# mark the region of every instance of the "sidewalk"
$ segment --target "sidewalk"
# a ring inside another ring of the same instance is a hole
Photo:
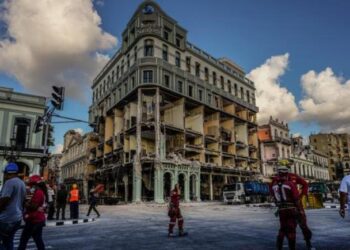
[[[61,220],[62,216],[61,212],[60,210],[59,220],[56,220],[56,211],[58,210],[55,210],[54,217],[53,215],[54,220],[47,220],[46,222],[46,226],[56,226],[71,225],[76,224],[87,223],[96,221],[97,216],[94,211],[91,211],[90,215],[88,218],[86,215],[88,211],[89,206],[85,204],[83,204],[79,205],[79,219],[70,219],[70,208],[68,203],[65,210],[65,216],[66,220]]]

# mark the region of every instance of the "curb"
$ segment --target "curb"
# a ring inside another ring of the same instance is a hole
[[[324,208],[331,209],[340,209],[340,205],[339,204],[337,205],[324,205]],[[345,209],[348,209],[350,207],[347,205],[345,205]]]
[[[86,219],[81,219],[73,220],[61,221],[51,222],[47,222],[46,225],[48,227],[61,226],[68,225],[79,224],[93,222],[97,219],[94,218],[90,218]]]
[[[276,207],[276,205],[272,203],[268,203],[264,204],[247,204],[244,206],[249,207],[259,207],[268,208],[272,208]]]

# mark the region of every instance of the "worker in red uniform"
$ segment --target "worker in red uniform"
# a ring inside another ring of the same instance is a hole
[[[186,236],[187,234],[188,233],[184,232],[183,227],[184,222],[179,205],[180,198],[181,192],[180,188],[178,184],[176,184],[174,189],[171,192],[171,198],[169,206],[169,210],[168,214],[170,218],[169,228],[168,235],[169,237],[173,237],[176,235],[172,232],[178,219],[179,236]]]
[[[307,220],[305,212],[303,207],[301,206],[299,213],[297,222],[299,226],[302,231],[304,238],[305,241],[308,248],[311,248],[311,244],[312,232],[309,228],[307,224]],[[290,173],[289,168],[287,165],[288,173],[288,181],[290,181],[296,185],[297,189],[299,184],[301,187],[301,192],[298,191],[300,201],[301,199],[302,201],[302,197],[305,196],[307,197],[308,193],[308,183],[301,177],[296,174],[292,173]],[[278,175],[277,177],[274,178],[278,178]]]
[[[289,249],[294,250],[296,249],[296,234],[297,220],[298,214],[301,209],[301,203],[299,197],[299,193],[296,186],[293,182],[288,179],[288,168],[284,166],[278,166],[278,176],[275,177],[271,184],[271,191],[274,197],[276,204],[278,208],[278,212],[280,221],[280,227],[277,239],[276,245],[278,250],[283,250],[283,245],[284,237],[287,237],[288,241]]]

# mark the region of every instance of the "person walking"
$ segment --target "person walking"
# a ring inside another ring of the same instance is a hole
[[[23,213],[23,205],[25,200],[26,192],[26,188],[24,183],[18,176],[19,169],[16,163],[10,163],[5,166],[4,172],[4,178],[5,182],[1,190],[0,195],[0,250],[13,250],[13,242],[14,236],[16,232],[20,227]]]
[[[61,215],[62,220],[65,220],[65,211],[67,200],[68,194],[66,188],[66,186],[62,184],[60,187],[60,189],[57,193],[56,202],[56,220],[59,220],[59,215],[61,210],[62,216]]]
[[[299,197],[299,193],[295,184],[288,180],[288,168],[285,166],[278,166],[278,176],[272,181],[271,186],[271,190],[275,200],[276,205],[278,208],[278,212],[280,223],[280,227],[277,239],[276,245],[278,250],[283,250],[283,245],[284,237],[287,237],[288,241],[289,249],[294,250],[296,249],[296,236],[297,218],[302,208],[301,203]]]
[[[73,184],[72,187],[72,188],[69,194],[70,212],[70,218],[73,219],[78,219],[79,217],[79,192],[77,184]]]
[[[98,196],[97,192],[96,192],[95,188],[92,188],[89,193],[89,202],[90,204],[87,215],[88,218],[91,212],[91,210],[94,210],[97,215],[97,217],[100,217],[100,215],[96,207],[97,206]]]
[[[312,232],[308,226],[307,223],[307,219],[305,211],[302,205],[299,210],[298,218],[297,223],[302,231],[307,248],[307,249],[311,249],[312,247],[311,241],[312,237]],[[307,198],[308,192],[308,184],[303,178],[296,174],[292,173],[290,173],[290,167],[286,166],[284,167],[286,167],[288,171],[287,176],[288,181],[292,182],[298,189],[298,184],[301,188],[301,192],[298,191],[299,199],[300,201],[305,195]],[[274,178],[279,178],[279,176],[278,176]]]
[[[54,190],[52,186],[52,184],[47,184],[48,200],[48,215],[47,220],[53,220],[53,217],[55,213],[55,194]]]
[[[344,176],[341,182],[339,190],[340,197],[339,198],[340,204],[340,208],[339,213],[342,218],[345,218],[346,211],[345,213],[346,205],[347,202],[348,204],[348,211],[350,211],[350,175],[345,175],[347,176]]]
[[[39,175],[34,175],[29,178],[29,184],[34,190],[33,195],[29,202],[26,203],[24,216],[25,225],[21,236],[19,245],[18,250],[25,250],[27,246],[28,240],[32,237],[36,245],[38,250],[45,250],[45,246],[42,237],[43,228],[45,225],[45,216],[46,202],[48,199],[47,188],[45,183]]]
[[[184,222],[179,205],[180,201],[181,190],[180,189],[179,184],[176,184],[174,189],[171,192],[171,197],[169,207],[168,215],[170,218],[168,233],[168,237],[173,237],[176,235],[172,232],[176,224],[176,219],[178,222],[179,234],[177,235],[182,236],[186,236],[188,232],[184,232],[183,226]]]

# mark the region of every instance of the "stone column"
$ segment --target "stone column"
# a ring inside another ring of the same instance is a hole
[[[3,186],[4,182],[3,175],[3,171],[5,167],[6,163],[5,159],[4,158],[0,158],[0,186]]]
[[[210,200],[213,201],[213,184],[212,179],[212,175],[210,172],[209,176],[209,180],[210,192]]]
[[[189,193],[190,189],[189,185],[190,187],[189,183],[190,185],[189,177],[188,172],[186,175],[185,173],[184,180],[185,183],[184,184],[185,188],[184,193],[185,191],[184,195],[184,198],[185,202],[189,202],[190,200]]]
[[[123,178],[123,181],[125,190],[124,194],[125,193],[124,201],[127,202],[128,202],[128,177],[126,174]]]
[[[175,185],[177,182],[177,171],[176,171],[172,173],[171,180],[171,186],[170,190],[172,190],[175,186]]]
[[[161,167],[162,167],[160,160],[160,146],[161,142],[160,137],[161,133],[160,126],[160,110],[159,105],[160,101],[159,94],[159,88],[156,89],[155,104],[155,156],[154,185],[154,199],[156,203],[164,203],[163,194],[163,171],[161,171]]]
[[[198,175],[196,175],[195,182],[196,180],[195,186],[196,184],[196,193],[197,201],[201,201],[200,194],[200,174]]]
[[[136,129],[137,137],[136,135],[137,144],[137,148],[133,166],[133,202],[137,202],[135,203],[141,202],[142,180],[142,175],[141,154],[142,147],[141,142],[141,132],[142,110],[142,92],[140,88],[138,90],[138,95],[137,116],[137,122]]]
[[[154,177],[155,175],[154,182],[154,199],[156,203],[164,203],[164,190],[163,185],[164,187],[163,181],[164,175],[163,177],[163,172],[161,168],[161,164],[160,163],[156,163],[155,166]]]

